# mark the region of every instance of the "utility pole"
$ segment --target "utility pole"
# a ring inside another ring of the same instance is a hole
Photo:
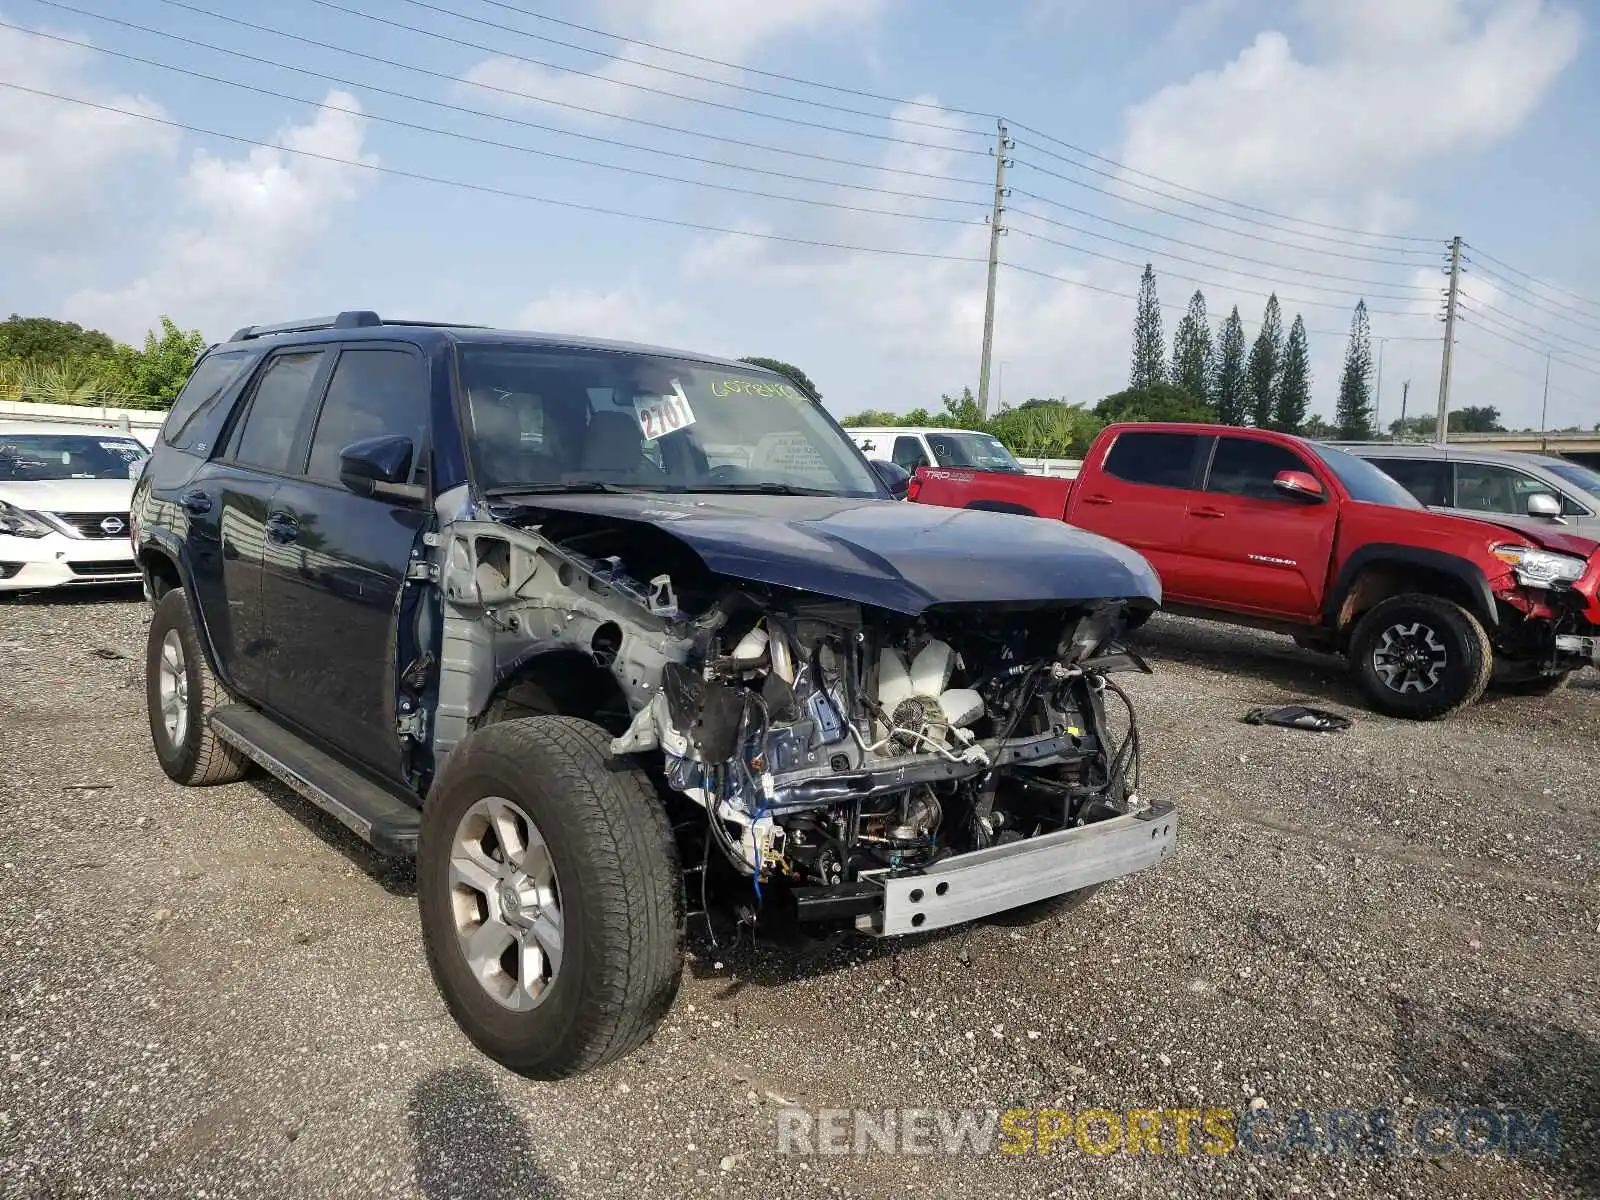
[[[999,240],[1004,230],[1003,222],[1007,192],[1004,181],[1008,162],[1006,153],[1014,145],[1008,136],[1006,125],[1003,120],[998,123],[997,132],[995,186],[990,228],[986,300],[978,395],[978,404],[983,418],[987,420],[989,413],[989,384],[995,311]]]
[[[1444,343],[1441,368],[1436,435],[1436,441],[1441,444],[1447,443],[1447,423],[1454,329],[1457,313],[1462,240],[1458,234],[1450,241],[1450,279],[1446,299]]]
[[[1402,403],[1400,417],[1392,440],[1398,442],[1405,434],[1405,422],[1410,379],[1403,381],[1402,390]]]
[[[1541,450],[1546,452],[1548,448],[1547,437],[1547,421],[1549,382],[1552,351],[1547,351],[1540,427],[1541,437]]]
[[[1379,352],[1373,418],[1373,426],[1375,430],[1381,433],[1381,390],[1382,386],[1384,351],[1387,339],[1378,338]]]

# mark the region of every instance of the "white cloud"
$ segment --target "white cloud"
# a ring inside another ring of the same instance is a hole
[[[1228,65],[1163,89],[1129,113],[1122,161],[1130,167],[1224,195],[1303,199],[1320,192],[1349,195],[1384,186],[1422,159],[1486,146],[1516,130],[1535,111],[1549,86],[1578,52],[1581,21],[1576,12],[1541,0],[1497,0],[1480,19],[1478,0],[1354,0],[1350,3],[1310,3],[1306,8],[1330,55],[1314,63],[1298,56],[1283,32],[1264,31]]]
[[[88,290],[69,297],[64,306],[68,316],[127,338],[138,337],[165,312],[184,325],[219,330],[269,316],[291,273],[339,207],[355,197],[365,172],[349,163],[377,161],[362,151],[365,122],[358,102],[346,92],[330,91],[310,123],[282,128],[271,147],[254,147],[242,158],[226,159],[198,150],[179,188],[193,221],[154,240],[153,263],[143,276],[113,290]]]
[[[134,158],[170,153],[178,141],[174,130],[141,118],[65,102],[11,88],[0,89],[0,231],[35,236],[68,230],[72,221],[106,204],[118,171]],[[165,117],[162,107],[147,99],[95,86],[86,76],[94,55],[88,51],[10,29],[0,29],[0,79],[39,91],[78,97],[103,105],[153,117]]]
[[[612,0],[601,6],[607,28],[637,30],[641,40],[687,49],[706,58],[742,65],[764,44],[778,39],[833,32],[865,23],[878,13],[884,0],[704,0]],[[542,101],[593,109],[612,115],[630,115],[661,104],[663,98],[639,87],[697,96],[713,89],[710,85],[650,69],[660,65],[713,79],[730,78],[736,73],[629,43],[617,57],[606,60],[592,76],[554,70],[507,56],[494,56],[467,70],[462,82],[487,86],[501,104],[524,95],[530,104]],[[728,92],[726,103],[742,103],[736,95]]]
[[[651,291],[632,281],[613,289],[555,288],[524,306],[513,320],[518,328],[554,334],[579,335],[650,344],[670,344],[684,336],[686,314],[682,305],[669,294]]]

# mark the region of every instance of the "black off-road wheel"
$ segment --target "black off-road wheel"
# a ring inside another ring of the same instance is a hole
[[[454,1019],[477,1048],[507,1067],[532,1078],[557,1079],[591,1070],[630,1052],[648,1038],[675,998],[682,969],[684,904],[676,853],[662,801],[644,771],[609,754],[610,735],[589,722],[563,716],[533,716],[483,727],[454,748],[424,807],[417,867],[422,932],[432,975]]]
[[[1002,927],[1021,928],[1035,925],[1080,908],[1098,891],[1101,885],[1097,884],[1071,892],[1037,901],[1011,909],[989,915],[985,920],[990,924]]]
[[[156,756],[166,774],[181,785],[202,786],[238,781],[250,770],[250,759],[216,737],[208,724],[211,711],[229,700],[212,673],[200,647],[185,589],[171,588],[155,604],[147,642],[146,685],[149,725]]]
[[[1480,621],[1460,605],[1438,596],[1419,593],[1399,595],[1379,603],[1359,620],[1351,638],[1349,655],[1360,685],[1375,709],[1387,715],[1418,720],[1440,719],[1479,699],[1488,684],[1493,666],[1492,646]]]

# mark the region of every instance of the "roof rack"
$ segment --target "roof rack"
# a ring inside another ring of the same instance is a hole
[[[384,320],[375,312],[368,310],[347,310],[332,316],[303,319],[273,324],[246,326],[235,332],[228,341],[235,342],[279,334],[373,327],[388,325],[438,328],[485,328],[484,326],[466,325],[460,323],[401,320]]]

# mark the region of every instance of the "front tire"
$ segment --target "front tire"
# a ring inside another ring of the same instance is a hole
[[[509,1068],[536,1079],[558,1079],[593,1069],[630,1052],[648,1038],[675,998],[682,967],[684,908],[676,854],[664,808],[646,773],[610,755],[610,736],[590,722],[562,716],[533,716],[482,727],[454,749],[425,805],[418,852],[418,887],[424,943],[434,980],[459,1027],[480,1050]]]
[[[147,708],[153,745],[160,765],[170,778],[183,785],[204,786],[233,782],[243,777],[252,765],[247,757],[215,736],[208,723],[211,711],[228,700],[202,653],[185,590],[172,587],[156,602],[148,635],[146,669]]]
[[[1480,621],[1462,606],[1439,596],[1417,593],[1393,597],[1378,604],[1362,617],[1352,635],[1349,654],[1359,682],[1374,708],[1387,715],[1418,720],[1437,720],[1477,700],[1487,687],[1493,667],[1492,646]]]

